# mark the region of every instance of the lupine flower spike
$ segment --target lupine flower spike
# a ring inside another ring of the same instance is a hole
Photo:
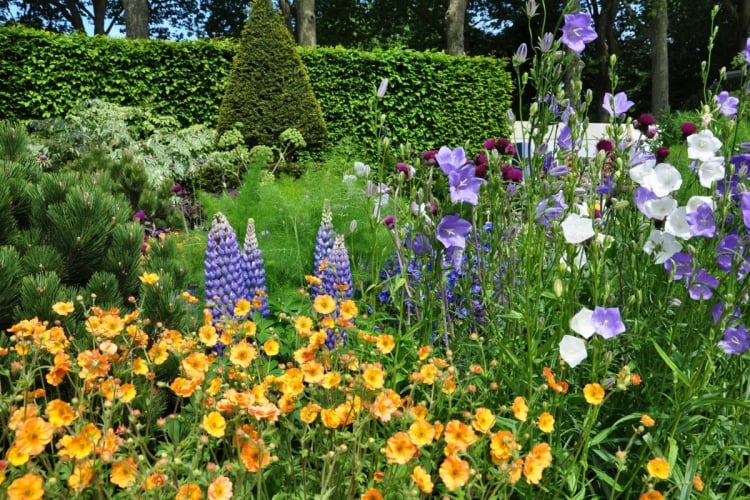
[[[314,253],[314,263],[313,274],[321,279],[323,275],[328,263],[329,255],[333,247],[335,234],[332,223],[332,213],[329,200],[325,200],[322,214],[321,223],[317,235]],[[319,295],[326,293],[323,289],[322,285],[313,284],[311,293],[313,298]]]
[[[347,249],[345,245],[345,240],[343,235],[336,235],[332,250],[329,255],[329,259],[328,266],[323,274],[323,281],[322,286],[325,293],[333,297],[342,298],[349,298],[353,296],[352,283],[352,277],[350,263]]]
[[[242,269],[246,291],[246,297],[253,305],[255,310],[259,311],[263,317],[267,317],[270,313],[267,295],[266,281],[263,256],[258,244],[254,221],[253,219],[248,219],[247,228],[242,255]]]
[[[237,301],[245,296],[245,288],[242,270],[239,246],[235,232],[224,215],[219,211],[214,216],[207,238],[207,247],[205,257],[205,289],[207,302],[211,305],[210,309],[214,319],[231,316]]]

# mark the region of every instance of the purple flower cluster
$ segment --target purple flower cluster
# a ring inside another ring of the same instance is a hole
[[[262,316],[266,317],[270,314],[270,310],[268,302],[264,261],[257,239],[254,220],[249,218],[243,249],[241,255],[241,264],[245,288],[245,297],[252,303],[254,308],[259,311]]]
[[[321,220],[316,239],[313,260],[313,274],[322,279],[323,274],[328,264],[328,257],[334,245],[335,233],[332,222],[332,212],[329,200],[324,200],[324,203]],[[326,293],[321,285],[313,285],[311,292],[313,298],[319,295]]]
[[[236,304],[239,299],[245,297],[246,291],[239,246],[235,232],[224,215],[220,211],[213,216],[212,224],[207,237],[207,247],[205,255],[205,291],[210,310],[215,320],[232,316]]]
[[[328,256],[328,264],[322,276],[322,288],[325,294],[339,298],[351,298],[353,295],[353,283],[349,255],[345,243],[344,235],[336,235],[333,246]]]

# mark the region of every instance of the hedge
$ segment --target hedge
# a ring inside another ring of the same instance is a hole
[[[62,116],[83,99],[96,98],[124,105],[148,106],[155,112],[175,117],[185,126],[198,123],[215,124],[225,84],[232,66],[235,44],[226,40],[173,41],[131,40],[87,36],[80,34],[62,35],[19,27],[0,27],[0,119],[36,119]],[[506,130],[505,111],[510,105],[512,82],[506,68],[507,61],[486,57],[454,57],[439,53],[395,49],[370,52],[340,48],[299,48],[329,130],[329,144],[346,137],[365,137],[371,118],[368,103],[381,79],[389,78],[389,89],[379,109],[387,114],[389,130],[398,142],[410,141],[415,148],[427,148],[443,144],[458,145],[470,140],[475,143]]]

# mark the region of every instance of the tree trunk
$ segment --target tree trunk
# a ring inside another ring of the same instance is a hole
[[[729,18],[735,26],[734,32],[735,36],[735,45],[737,51],[744,51],[747,38],[750,34],[750,0],[724,0],[722,3],[726,9]]]
[[[122,4],[124,11],[126,34],[127,38],[134,39],[149,39],[149,25],[148,21],[149,15],[149,5],[148,0],[122,0]]]
[[[86,34],[85,26],[78,6],[75,0],[67,0],[64,5],[57,4],[63,16],[71,22],[73,29],[82,33]]]
[[[316,46],[316,27],[315,4],[315,0],[297,0],[297,37],[298,44],[302,46]]]
[[[280,8],[283,16],[285,20],[286,26],[293,38],[297,39],[296,38],[293,26],[294,14],[294,8],[293,4],[290,4],[289,0],[279,0]]]
[[[450,0],[448,8],[445,15],[446,27],[446,48],[449,55],[465,55],[464,42],[464,26],[468,0]]]
[[[652,113],[657,117],[661,116],[669,107],[669,77],[668,54],[668,0],[654,0],[655,14],[652,26],[652,37],[651,66],[652,90],[651,103]]]
[[[594,45],[596,56],[598,75],[593,89],[594,97],[594,104],[603,102],[605,92],[613,92],[612,83],[609,78],[610,56],[618,53],[617,40],[617,35],[614,30],[614,22],[620,6],[619,0],[602,0],[600,10],[597,4],[593,3],[595,8],[593,14],[595,22],[595,26],[598,36]],[[608,121],[608,113],[597,104],[596,109],[598,121]]]
[[[106,35],[105,24],[106,16],[107,0],[94,0],[93,4],[94,14],[94,35]]]

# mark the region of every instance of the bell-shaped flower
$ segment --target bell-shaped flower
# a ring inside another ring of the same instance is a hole
[[[686,219],[690,227],[691,235],[694,236],[713,237],[716,230],[716,225],[714,216],[714,212],[708,204],[702,204],[698,209],[686,215]]]
[[[709,273],[705,269],[701,269],[695,276],[689,280],[688,295],[694,300],[709,300],[713,295],[713,291],[718,285],[718,279]]]
[[[688,148],[688,158],[702,161],[706,161],[714,157],[717,151],[721,148],[722,144],[720,140],[714,136],[713,132],[707,128],[697,133],[691,135],[687,138]]]
[[[679,171],[673,166],[667,163],[658,163],[653,169],[652,173],[647,177],[642,185],[652,190],[656,196],[661,197],[666,196],[680,188],[682,181]]]
[[[572,368],[574,368],[587,358],[587,352],[584,340],[570,335],[564,335],[559,345],[559,350],[561,358]]]
[[[438,224],[436,238],[447,248],[456,247],[454,248],[465,249],[466,237],[472,229],[471,223],[461,218],[457,215],[446,215]]]
[[[621,318],[619,308],[615,307],[611,308],[606,308],[597,306],[592,315],[591,319],[595,332],[601,336],[608,339],[625,332],[626,328]]]
[[[698,167],[698,175],[701,186],[705,188],[710,188],[715,181],[719,181],[724,179],[725,175],[724,159],[721,157],[712,157],[703,161]]]
[[[614,95],[606,91],[604,98],[602,107],[607,111],[609,115],[616,118],[629,110],[634,104],[634,102],[629,100],[624,92],[620,92]]]
[[[595,234],[593,227],[593,223],[590,218],[586,218],[574,213],[570,213],[566,218],[561,225],[564,237],[567,243],[574,244],[581,243],[593,237]]]
[[[706,204],[713,210],[717,209],[715,201],[712,197],[708,196],[692,196],[686,204],[686,213],[691,213],[697,210],[701,205]]]
[[[642,211],[647,217],[658,220],[663,220],[671,215],[670,214],[677,208],[677,201],[668,196],[667,197],[652,199],[647,201],[642,204]]]
[[[570,328],[575,332],[587,339],[591,337],[595,332],[594,326],[592,320],[593,310],[584,307],[572,317],[569,323]]]
[[[740,325],[737,327],[727,327],[724,333],[724,338],[717,344],[727,355],[741,354],[745,353],[750,347],[750,338],[744,325]],[[748,46],[750,49],[750,39],[748,39]]]
[[[452,150],[444,145],[439,150],[435,157],[440,167],[446,175],[464,165],[467,163],[467,158],[464,150],[461,146]]]
[[[655,255],[655,264],[662,264],[676,253],[680,251],[682,247],[680,243],[676,241],[674,235],[654,229],[653,228],[643,248],[644,252],[650,255]]]
[[[465,202],[471,205],[478,205],[479,188],[486,180],[475,176],[475,167],[471,165],[466,165],[450,171],[449,175],[450,193],[450,198],[453,203]]]
[[[636,164],[629,169],[629,174],[632,180],[641,186],[645,186],[646,179],[653,174],[653,170],[656,165],[655,159],[645,159],[643,162]]]
[[[666,220],[664,231],[678,238],[685,240],[689,239],[691,236],[691,230],[686,218],[686,207],[678,207],[669,214]]]

